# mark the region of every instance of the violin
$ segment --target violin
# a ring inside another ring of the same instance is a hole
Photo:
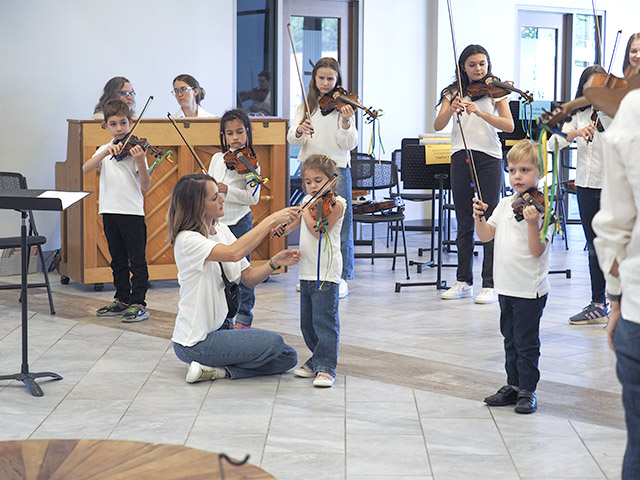
[[[513,82],[502,82],[497,76],[489,75],[480,81],[471,83],[467,88],[467,91],[472,100],[478,99],[486,95],[496,98],[508,95],[511,92],[517,92],[526,102],[531,103],[533,102],[533,97],[529,92],[525,92],[513,86]]]
[[[340,109],[346,105],[349,105],[355,108],[359,108],[363,110],[372,121],[378,117],[378,112],[369,108],[367,108],[358,102],[358,96],[354,93],[348,93],[345,89],[338,87],[331,92],[324,95],[319,99],[318,104],[322,114],[326,116],[334,110],[336,109]]]
[[[230,170],[235,170],[242,175],[250,173],[256,176],[256,180],[262,185],[268,181],[268,178],[261,176],[256,169],[258,166],[258,161],[251,148],[247,146],[234,151],[230,150],[224,154],[224,160],[226,167]]]
[[[404,203],[400,197],[395,197],[395,198],[387,200],[375,202],[371,200],[361,204],[353,206],[353,214],[356,215],[372,213],[388,210],[398,207],[404,207]]]
[[[309,211],[313,218],[317,223],[320,219],[322,223],[322,229],[325,230],[326,225],[328,225],[327,217],[331,214],[336,203],[335,195],[331,190],[319,198],[309,206]],[[321,214],[318,214],[319,210]]]
[[[158,158],[164,155],[164,151],[158,147],[151,146],[146,138],[139,138],[133,135],[128,135],[128,142],[126,137],[117,141],[113,144],[119,144],[127,142],[122,149],[118,155],[113,158],[117,161],[120,161],[127,157],[130,153],[131,148],[134,146],[141,146],[144,150],[148,150],[152,152],[155,158]]]
[[[545,214],[544,193],[536,188],[532,188],[518,195],[513,202],[512,206],[517,222],[524,220],[523,211],[527,206],[532,205],[543,215]],[[550,220],[555,222],[553,212]]]

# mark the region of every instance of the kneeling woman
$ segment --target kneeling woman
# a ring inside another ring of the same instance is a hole
[[[280,374],[294,367],[298,361],[296,351],[284,342],[279,334],[264,330],[233,330],[229,319],[235,315],[233,301],[227,302],[228,294],[239,281],[252,288],[263,281],[277,268],[297,263],[300,257],[299,250],[282,250],[261,266],[252,267],[245,258],[273,228],[283,223],[291,223],[297,218],[299,209],[295,207],[286,208],[270,215],[238,240],[226,226],[216,221],[224,215],[224,197],[219,194],[217,184],[211,176],[200,174],[183,176],[174,187],[167,216],[169,233],[168,240],[173,245],[180,289],[178,312],[172,339],[175,353],[179,359],[189,364],[186,379],[187,383],[224,378],[235,379],[261,375]]]

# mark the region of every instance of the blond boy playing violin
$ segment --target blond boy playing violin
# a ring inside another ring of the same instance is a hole
[[[543,243],[539,235],[542,224],[542,215],[534,205],[528,205],[522,210],[522,218],[518,220],[513,210],[513,197],[503,197],[488,219],[483,217],[488,205],[474,198],[474,216],[477,235],[484,243],[495,239],[494,281],[500,307],[500,327],[504,340],[507,383],[494,394],[485,398],[484,402],[490,406],[503,406],[515,404],[515,412],[523,414],[533,413],[537,410],[536,388],[540,375],[538,364],[540,352],[539,325],[547,299],[549,284],[547,277],[549,269],[549,246],[554,229],[550,229]],[[532,188],[536,188],[541,177],[536,144],[529,140],[523,140],[514,146],[507,155],[510,184],[517,196]]]
[[[116,289],[114,301],[97,310],[97,316],[121,316],[124,323],[144,321],[150,316],[146,308],[145,298],[148,285],[148,271],[145,253],[147,233],[145,219],[143,191],[149,190],[151,183],[144,149],[138,145],[131,147],[129,154],[118,161],[117,156],[124,149],[122,141],[129,132],[131,125],[131,112],[127,104],[120,100],[110,100],[104,105],[104,124],[114,140],[100,147],[96,152],[83,166],[83,172],[87,173],[100,168],[99,201],[99,213],[102,217],[104,230],[112,260],[110,264]]]

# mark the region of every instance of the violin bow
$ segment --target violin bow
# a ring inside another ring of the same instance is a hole
[[[300,68],[297,58],[297,54],[294,41],[292,36],[290,23],[287,23],[287,29],[288,33],[294,56],[294,59],[302,93],[304,103],[305,107],[305,115],[307,119],[311,122],[311,114],[307,99],[306,91],[305,90]]]
[[[463,143],[467,157],[466,161],[469,167],[471,186],[474,191],[476,198],[483,202],[477,175],[476,167],[472,152],[468,147],[461,122],[461,112],[457,112],[457,123],[459,127]],[[458,94],[462,100],[463,97],[460,67],[458,63],[458,58],[455,37],[451,0],[447,0],[448,11],[449,15],[451,33],[454,58],[454,62],[456,66],[456,73],[458,85]]]
[[[177,124],[169,112],[168,111],[167,116],[186,145],[196,161],[205,175],[208,175],[208,173],[204,166],[204,165],[197,155],[195,151],[188,142],[180,130]]]
[[[142,111],[141,112],[133,126],[127,135],[125,140],[123,143],[122,148],[124,149],[128,143],[131,137],[132,137],[135,130],[139,124],[146,110],[153,100],[154,98],[153,96],[149,96]]]

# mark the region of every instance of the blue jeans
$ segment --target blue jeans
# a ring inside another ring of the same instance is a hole
[[[620,318],[615,331],[614,343],[617,359],[617,376],[622,385],[622,399],[625,412],[625,418],[627,430],[627,446],[623,462],[622,475],[622,480],[636,480],[640,478],[640,324]]]
[[[500,313],[500,329],[504,338],[505,358],[505,366],[508,384],[528,391],[535,392],[540,376],[538,368],[538,361],[540,353],[539,325],[548,295],[533,299],[529,299],[499,295]]]
[[[282,337],[277,333],[265,330],[254,329],[246,330],[231,330],[223,329],[209,333],[204,340],[191,347],[185,347],[177,343],[173,343],[174,350],[178,358],[182,361],[188,363],[196,361],[204,365],[218,367],[225,367],[230,374],[230,379],[237,379],[263,375],[280,374],[294,367],[297,362],[297,354],[294,348],[285,343]]]
[[[300,322],[302,335],[308,348],[312,352],[312,356],[305,364],[316,373],[320,371],[325,372],[335,377],[336,373],[339,339],[339,316],[338,312],[339,296],[339,284],[331,282],[325,282],[319,290],[316,281],[301,280],[300,285]]]
[[[352,183],[350,167],[337,168],[339,175],[336,192],[346,200],[346,208],[341,229],[341,251],[343,263],[343,270],[341,276],[342,279],[349,280],[354,278],[354,248],[353,225],[352,198]]]
[[[471,176],[469,167],[466,161],[466,151],[460,151],[453,154],[451,160],[451,186],[456,214],[457,228],[456,242],[458,261],[456,280],[473,284],[472,266],[474,246],[474,235],[473,202],[474,192],[471,186]],[[504,181],[502,165],[502,160],[477,151],[472,151],[476,167],[476,171],[478,178],[478,186],[483,202],[489,204],[485,215],[488,219],[499,201],[500,191]],[[482,288],[493,288],[493,259],[494,241],[483,243]]]
[[[251,325],[253,320],[252,310],[255,303],[255,294],[254,289],[247,287],[240,281],[239,290],[239,305],[237,314],[235,318],[236,322],[242,323],[244,325]],[[229,225],[230,229],[235,236],[239,238],[252,229],[252,221],[251,212],[249,212],[234,225]],[[246,258],[250,262],[251,253],[249,253]]]
[[[593,242],[595,235],[591,224],[594,217],[600,208],[601,189],[577,187],[577,197],[580,217],[587,242],[592,301],[596,303],[605,303],[605,278],[603,273],[600,268]]]

